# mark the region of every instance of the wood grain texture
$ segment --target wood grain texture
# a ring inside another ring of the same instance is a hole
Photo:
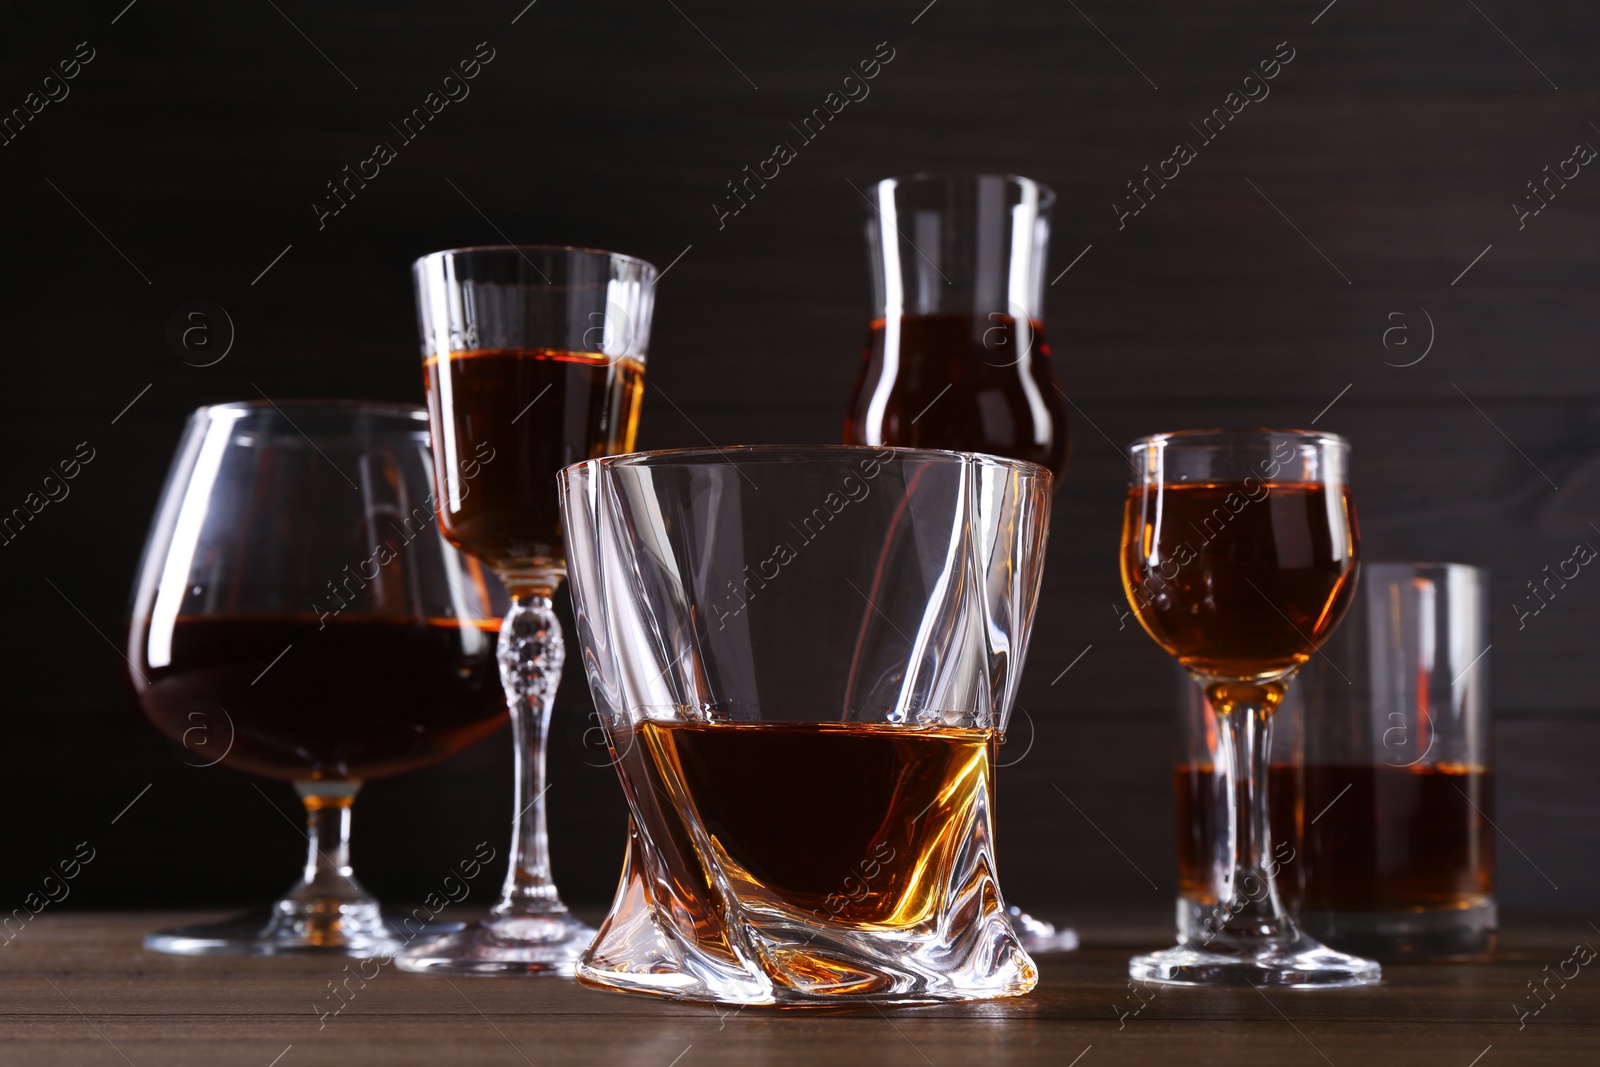
[[[1512,204],[1581,140],[1600,144],[1600,9],[1579,0],[1311,4],[940,0],[876,5],[571,0],[240,5],[112,0],[7,11],[0,39],[0,110],[17,106],[84,39],[97,57],[0,152],[0,322],[13,342],[6,364],[7,447],[0,454],[0,512],[18,506],[55,462],[89,440],[98,458],[0,554],[0,626],[10,719],[0,769],[11,798],[50,798],[10,833],[0,904],[19,902],[35,878],[86,836],[106,845],[77,892],[97,907],[265,897],[291,876],[297,860],[288,789],[223,771],[197,772],[174,759],[127,699],[115,645],[145,530],[184,416],[196,405],[264,394],[421,400],[408,262],[433,248],[510,239],[613,247],[674,265],[660,292],[641,443],[646,446],[836,441],[869,310],[856,184],[916,170],[1015,171],[1050,183],[1058,194],[1050,277],[1090,248],[1048,291],[1050,335],[1061,385],[1074,402],[1075,458],[1056,500],[1047,574],[1021,702],[1039,728],[1038,746],[1006,779],[1000,831],[1010,893],[1045,912],[1154,890],[1106,841],[1170,888],[1169,664],[1140,632],[1120,626],[1115,554],[1126,440],[1185,426],[1310,423],[1349,435],[1368,557],[1453,559],[1490,567],[1503,829],[1561,889],[1501,849],[1503,899],[1532,908],[1600,908],[1600,851],[1595,848],[1600,578],[1585,576],[1521,630],[1512,609],[1526,582],[1600,527],[1600,301],[1600,177],[1586,168],[1520,229]],[[438,767],[368,787],[356,814],[357,867],[386,896],[422,896],[435,869],[505,830],[504,737]],[[575,900],[605,900],[616,873],[623,814],[609,769],[588,767],[570,735],[590,711],[581,679],[569,676],[557,703],[551,802],[557,873]],[[864,100],[850,105],[744,210],[720,227],[711,205],[883,40],[896,50]],[[397,159],[320,229],[311,204],[483,40],[497,56]],[[1123,227],[1111,206],[1284,40],[1296,53],[1271,86]],[[238,329],[234,351],[212,368],[183,364],[163,336],[174,309],[197,297],[224,305]],[[148,783],[152,791],[114,828],[108,820]],[[1105,836],[1059,799],[1058,785]]]
[[[1390,966],[1381,985],[1370,989],[1285,992],[1159,988],[1134,995],[1125,976],[1128,955],[1163,944],[1167,934],[1150,919],[1103,917],[1086,926],[1088,945],[1077,953],[1045,958],[1036,991],[1012,1000],[924,1008],[830,1012],[721,1009],[603,993],[554,979],[446,979],[399,974],[387,967],[365,984],[351,981],[339,1014],[323,1015],[345,962],[336,958],[245,960],[164,958],[138,948],[143,931],[182,918],[166,912],[43,916],[0,957],[0,1062],[39,1064],[131,1063],[294,1065],[583,1063],[661,1067],[727,1064],[1053,1065],[1284,1062],[1469,1064],[1492,1044],[1493,1063],[1590,1064],[1600,1031],[1600,987],[1585,970],[1520,1029],[1511,1003],[1528,996],[1525,984],[1569,957],[1574,943],[1599,937],[1581,919],[1546,919],[1513,925],[1490,963]]]

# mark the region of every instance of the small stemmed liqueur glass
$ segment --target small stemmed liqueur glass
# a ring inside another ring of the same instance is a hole
[[[191,416],[154,517],[134,590],[126,643],[130,681],[143,712],[193,767],[222,766],[293,782],[307,810],[307,856],[302,880],[266,914],[151,933],[145,946],[167,953],[257,955],[322,951],[362,957],[390,956],[418,937],[428,940],[459,924],[390,923],[353,875],[349,857],[350,809],[363,781],[440,761],[496,731],[506,719],[494,659],[495,595],[505,597],[491,576],[444,541],[434,522],[426,413],[417,407],[362,401],[219,403]],[[461,474],[469,480],[485,467],[470,457]]]
[[[1305,935],[1284,908],[1273,879],[1293,856],[1272,846],[1268,808],[1270,730],[1289,679],[1319,648],[1342,618],[1355,592],[1359,534],[1346,476],[1348,444],[1337,435],[1295,430],[1169,432],[1137,440],[1131,447],[1132,479],[1126,502],[1120,561],[1125,591],[1143,628],[1197,680],[1217,712],[1227,808],[1224,820],[1232,847],[1211,872],[1217,907],[1204,916],[1180,908],[1178,946],[1130,960],[1130,976],[1141,980],[1197,985],[1341,986],[1378,982],[1379,964],[1330,949]]]
[[[544,805],[546,736],[566,651],[551,599],[567,571],[555,476],[568,464],[632,450],[636,432],[657,271],[641,259],[602,251],[533,245],[452,249],[425,256],[414,267],[441,530],[454,545],[493,568],[513,597],[500,626],[498,659],[514,731],[515,805],[511,860],[501,898],[487,917],[448,937],[410,949],[396,961],[403,970],[466,974],[571,974],[596,931],[571,917],[551,876]],[[460,460],[474,456],[489,460],[471,485],[461,474]]]

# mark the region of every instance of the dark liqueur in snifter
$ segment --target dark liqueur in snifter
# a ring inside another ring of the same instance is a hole
[[[342,615],[321,619],[310,615],[179,616],[170,626],[170,647],[152,658],[149,618],[135,620],[130,629],[131,680],[144,713],[156,727],[195,756],[254,773],[290,780],[381,777],[436,762],[482,739],[503,724],[506,708],[494,657],[496,622]]]

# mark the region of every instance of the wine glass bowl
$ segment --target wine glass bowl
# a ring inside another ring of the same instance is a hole
[[[1294,430],[1209,430],[1154,435],[1130,446],[1132,476],[1126,502],[1120,563],[1124,590],[1143,629],[1202,685],[1217,712],[1219,757],[1226,780],[1227,811],[1218,820],[1229,835],[1228,859],[1211,872],[1218,907],[1201,919],[1181,910],[1178,947],[1132,959],[1129,974],[1141,980],[1183,984],[1360,985],[1379,980],[1378,964],[1331,950],[1303,934],[1283,907],[1273,879],[1293,857],[1273,848],[1267,805],[1271,723],[1289,679],[1324,643],[1353,600],[1360,536],[1346,474],[1348,444],[1336,435]]]
[[[446,490],[441,514],[446,535],[457,546],[505,573],[530,575],[535,586],[542,571],[557,583],[563,558],[559,510],[544,472],[615,451],[634,439],[643,387],[644,366],[637,358],[611,362],[605,356],[537,349],[502,349],[429,356],[424,364],[432,421],[441,440],[449,443],[437,459],[437,481]],[[469,485],[464,470],[448,463],[447,452],[474,457],[469,462],[506,456],[509,462],[487,467],[476,485]]]
[[[564,569],[561,520],[555,486],[555,472],[572,463],[630,450],[637,433],[656,271],[649,263],[625,255],[581,249],[520,246],[459,249],[431,254],[417,261],[414,271],[430,422],[437,445],[435,468],[443,532],[453,544],[492,567],[514,595],[559,586]],[[486,465],[474,485],[465,472],[487,456],[503,459]]]

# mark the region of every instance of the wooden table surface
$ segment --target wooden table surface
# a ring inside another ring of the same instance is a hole
[[[1141,1010],[1124,974],[1129,951],[1162,944],[1168,935],[1154,923],[1079,922],[1086,946],[1077,953],[1043,958],[1041,986],[1026,998],[970,1005],[829,1013],[715,1008],[601,993],[559,979],[450,979],[405,975],[384,967],[336,1016],[318,1019],[344,959],[182,959],[145,952],[139,942],[146,929],[199,916],[144,913],[45,913],[0,952],[0,1064],[250,1065],[254,1067],[383,1064],[693,1067],[710,1064],[1049,1065],[1095,1067],[1106,1064],[1437,1065],[1444,1067],[1600,1064],[1600,962],[1581,969],[1520,1027],[1511,1005],[1532,1006],[1527,985],[1559,970],[1578,941],[1600,944],[1600,934],[1582,917],[1509,923],[1495,960],[1475,965],[1392,965],[1380,986],[1360,990],[1284,991],[1158,989]]]

